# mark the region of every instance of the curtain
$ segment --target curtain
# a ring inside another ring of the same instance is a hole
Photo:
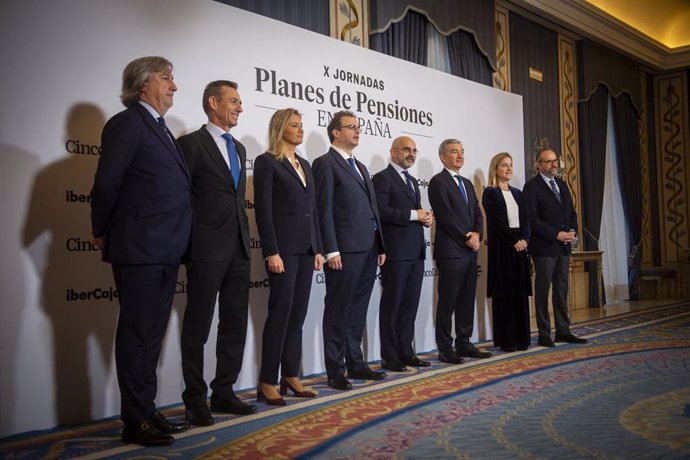
[[[404,0],[370,0],[370,30],[372,35],[384,32],[392,23],[397,22],[412,10],[423,15],[442,34],[446,36],[460,29],[470,32],[475,42],[476,49],[488,60],[490,68],[495,71],[495,0]]]
[[[606,146],[606,162],[604,174],[604,190],[602,202],[602,216],[600,228],[599,246],[604,250],[602,265],[602,275],[605,281],[604,287],[607,301],[625,300],[629,298],[628,287],[627,255],[628,251],[628,232],[622,232],[620,223],[625,221],[618,171],[622,161],[616,140],[611,97],[609,94],[608,98]]]
[[[604,179],[608,98],[609,94],[605,86],[599,85],[596,91],[586,100],[578,103],[578,115],[580,150],[580,159],[581,181],[583,220],[580,226],[580,236],[583,242],[585,250],[599,250],[599,241],[602,212],[602,199],[604,188]],[[599,281],[596,268],[593,263],[588,263],[589,281],[589,306],[601,306],[599,300],[600,295],[598,287]]]
[[[642,177],[640,155],[639,122],[639,116],[629,95],[624,93],[612,100],[616,142],[619,154],[619,167],[618,171],[623,199],[623,208],[631,245],[628,254],[628,271],[629,299],[634,300],[640,300],[640,272],[642,256],[641,237],[643,211],[642,206]]]
[[[268,17],[327,36],[330,36],[330,2],[327,0],[284,0],[214,0],[237,8],[256,13]]]
[[[447,73],[451,73],[450,61],[449,57],[448,44],[446,37],[440,34],[435,27],[427,27],[427,43],[428,47],[427,54],[427,66],[436,70],[442,71]]]
[[[447,37],[451,74],[490,86],[492,86],[492,78],[493,70],[489,65],[484,56],[477,52],[475,41],[473,36],[469,33],[463,30],[458,30]]]
[[[427,65],[427,30],[429,23],[426,17],[419,13],[410,10],[401,21],[394,23],[382,33],[372,34],[369,41],[370,48],[379,52],[422,65]]]

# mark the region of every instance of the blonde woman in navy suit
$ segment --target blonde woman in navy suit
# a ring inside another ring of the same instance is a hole
[[[256,400],[272,405],[286,405],[281,395],[286,395],[289,388],[296,397],[314,397],[315,393],[305,390],[298,378],[301,364],[302,328],[306,315],[311,287],[313,270],[321,270],[323,262],[321,238],[316,206],[314,180],[309,163],[296,153],[296,147],[304,141],[301,116],[296,109],[284,109],[276,112],[269,122],[269,147],[267,152],[256,158],[254,168],[255,211],[270,287],[268,314],[263,331],[261,368]],[[281,376],[279,393],[275,387],[278,382],[279,367]]]

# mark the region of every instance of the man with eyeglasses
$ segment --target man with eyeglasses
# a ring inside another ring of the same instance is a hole
[[[431,178],[428,189],[429,201],[436,219],[436,228],[433,254],[439,274],[438,283],[438,295],[435,326],[439,360],[451,364],[461,364],[464,357],[484,359],[493,356],[490,352],[477,349],[470,341],[473,334],[477,277],[477,256],[482,238],[483,226],[483,219],[476,194],[472,182],[459,174],[464,162],[464,146],[458,139],[446,139],[440,144],[438,152],[444,169]],[[453,319],[456,337],[452,337]]]
[[[207,84],[202,97],[202,107],[209,121],[199,129],[178,139],[188,163],[192,180],[192,205],[194,213],[194,223],[189,261],[187,265],[187,305],[184,314],[181,337],[182,367],[185,389],[182,395],[187,420],[194,426],[210,426],[215,422],[207,405],[208,386],[204,380],[204,346],[208,339],[217,299],[219,318],[216,345],[216,372],[211,384],[211,411],[243,415],[255,413],[256,407],[241,400],[235,395],[233,388],[241,369],[247,330],[250,271],[249,228],[245,207],[246,171],[245,167],[246,153],[245,146],[229,133],[238,123],[239,116],[243,111],[237,83],[225,80],[217,80]]]
[[[538,331],[538,344],[545,347],[556,346],[551,338],[551,329],[548,302],[548,295],[551,288],[555,323],[555,342],[586,343],[586,339],[577,337],[571,333],[567,307],[569,260],[577,229],[577,217],[570,192],[566,183],[557,176],[559,167],[556,153],[551,149],[546,148],[539,152],[536,163],[538,173],[526,183],[523,189],[523,196],[531,229],[531,237],[528,248],[535,268],[535,302]]]
[[[431,211],[422,208],[420,190],[416,179],[409,174],[408,169],[415,163],[418,152],[414,140],[406,136],[401,136],[393,141],[390,151],[390,163],[388,167],[374,175],[373,179],[386,247],[386,263],[381,269],[383,287],[379,308],[379,323],[381,346],[382,367],[393,372],[403,372],[407,370],[406,366],[419,367],[429,366],[431,362],[420,360],[415,354],[412,344],[414,337],[414,327],[422,286],[426,247],[423,228],[431,225],[433,218]]]
[[[350,379],[379,380],[385,378],[386,373],[373,371],[364,360],[361,347],[369,301],[375,280],[377,266],[383,266],[385,257],[381,226],[374,187],[366,167],[354,158],[353,151],[359,144],[359,121],[353,112],[341,111],[334,114],[326,129],[332,145],[328,152],[314,160],[312,167],[317,193],[317,201],[325,260],[324,268],[326,281],[326,291],[323,323],[324,353],[329,387],[340,390],[351,389]]]

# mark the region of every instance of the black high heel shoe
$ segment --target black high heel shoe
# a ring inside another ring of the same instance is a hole
[[[265,396],[260,387],[257,387],[257,402],[263,402],[269,405],[278,406],[286,406],[286,401],[281,397],[272,399]]]
[[[312,398],[318,395],[311,391],[299,391],[294,388],[287,380],[281,378],[280,383],[280,388],[279,392],[281,396],[287,395],[288,388],[290,389],[295,397],[306,398]]]

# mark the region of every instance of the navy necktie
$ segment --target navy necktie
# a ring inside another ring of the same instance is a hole
[[[158,117],[157,120],[159,125],[162,129],[166,136],[171,142],[174,147],[175,145],[172,135],[169,131],[166,124],[165,119],[162,117]]]
[[[229,133],[224,133],[222,136],[226,142],[227,150],[230,163],[231,173],[234,183],[236,191],[239,185],[240,175],[240,168],[239,157],[234,145],[232,137]]]
[[[405,177],[405,181],[406,181],[408,187],[413,194],[414,196],[415,192],[415,189],[413,184],[412,179],[408,171],[405,170],[402,172]]]
[[[353,157],[349,157],[348,159],[347,157],[347,161],[357,177],[358,178],[363,180],[362,176],[357,167],[355,161]]]
[[[458,186],[465,203],[467,204],[468,202],[467,192],[466,191],[463,182],[462,184],[462,179],[460,175],[455,176],[458,182]]]
[[[549,182],[552,190],[553,192],[556,196],[559,202],[561,202],[561,196],[559,191],[554,180],[552,178]]]

